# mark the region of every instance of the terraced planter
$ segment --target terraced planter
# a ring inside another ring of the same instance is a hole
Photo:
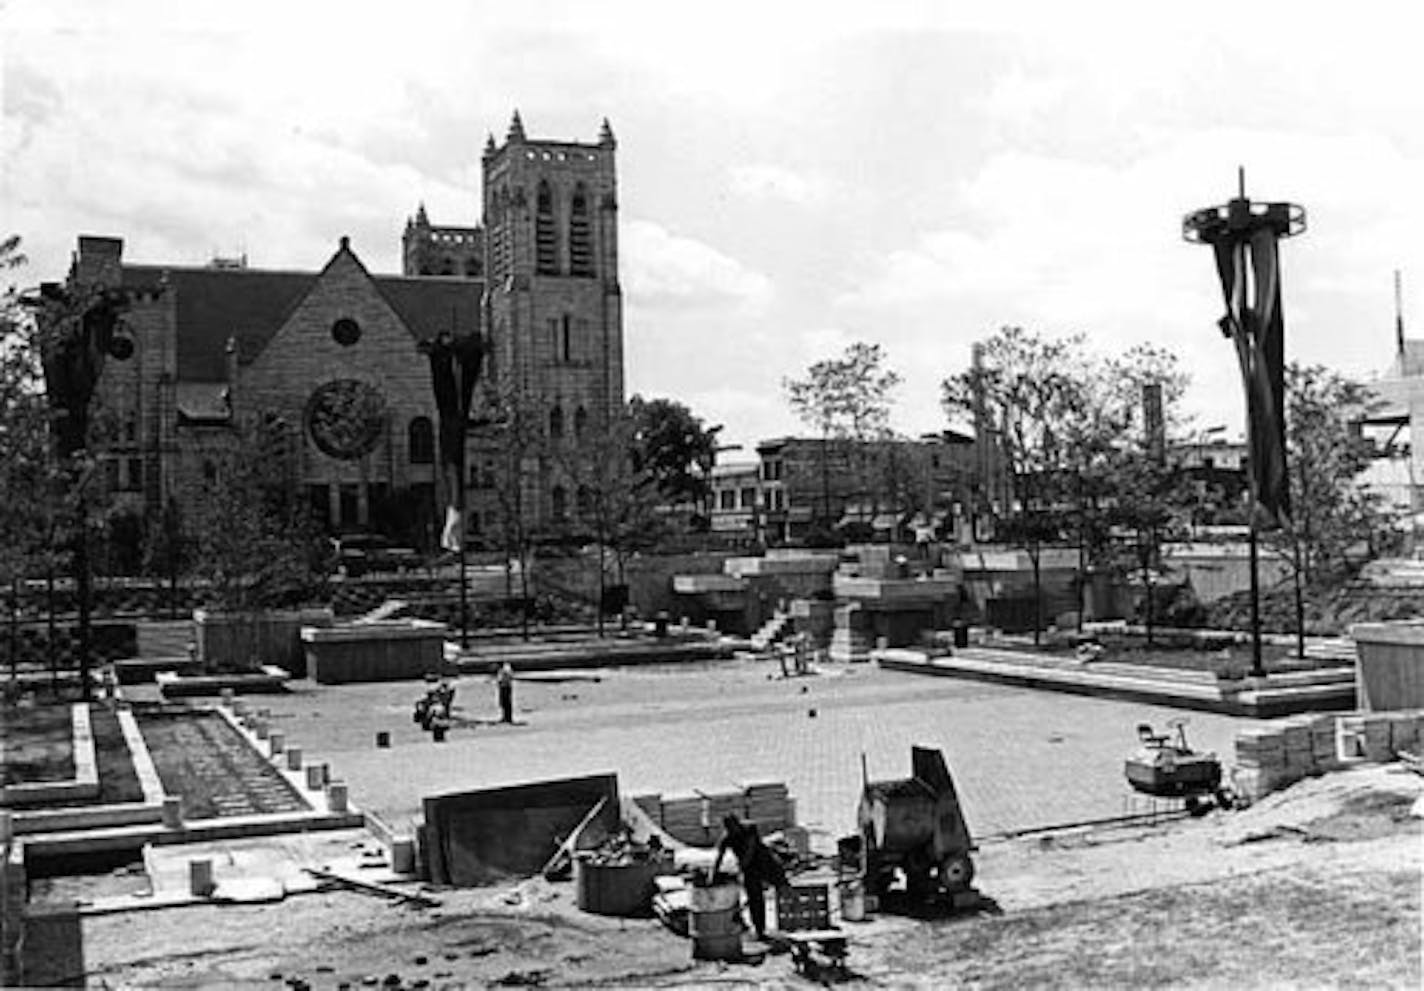
[[[138,711],[139,724],[166,794],[182,796],[184,820],[308,811],[309,807],[288,781],[217,713],[182,710]]]

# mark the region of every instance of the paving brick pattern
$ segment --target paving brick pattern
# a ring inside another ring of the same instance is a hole
[[[184,795],[184,817],[196,820],[208,818],[305,811],[308,807],[274,768],[244,742],[228,724],[216,715],[142,717],[141,728],[166,793]],[[185,782],[201,781],[201,791],[185,789]]]
[[[871,779],[906,777],[912,744],[943,749],[972,829],[977,836],[1118,815],[1145,807],[1124,782],[1123,759],[1137,746],[1136,723],[1149,721],[1161,732],[1168,718],[1186,716],[1191,743],[1230,758],[1235,728],[1250,720],[1151,705],[880,670],[873,665],[836,665],[823,676],[769,681],[775,662],[735,661],[717,664],[603,671],[600,682],[516,683],[517,725],[498,726],[495,688],[486,677],[459,681],[454,726],[446,742],[437,744],[410,721],[411,706],[424,687],[418,683],[325,687],[303,682],[293,695],[264,697],[290,744],[302,747],[309,760],[329,761],[336,776],[349,782],[352,800],[402,830],[416,820],[423,796],[558,776],[615,771],[625,791],[685,794],[760,781],[786,781],[818,848],[852,830],[862,781],[862,754]],[[380,729],[392,733],[391,749],[375,749],[373,737]]]

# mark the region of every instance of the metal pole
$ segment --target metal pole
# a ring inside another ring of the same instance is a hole
[[[81,700],[86,703],[92,701],[90,679],[92,578],[87,535],[87,500],[81,494],[78,504],[78,531],[74,563],[78,612],[78,671],[81,684]]]
[[[460,642],[462,651],[469,647],[468,631],[468,595],[466,565],[466,537],[468,533],[465,460],[463,447],[464,439],[462,429],[462,454],[458,480],[457,499],[459,520],[458,547],[458,556],[460,608]]]
[[[1262,661],[1262,651],[1259,592],[1257,523],[1256,518],[1256,499],[1253,491],[1250,521],[1249,541],[1250,593],[1250,616],[1252,639],[1252,663],[1251,674],[1255,677],[1264,677],[1266,673]]]

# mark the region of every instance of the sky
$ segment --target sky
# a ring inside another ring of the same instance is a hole
[[[722,430],[727,460],[751,460],[758,440],[810,430],[791,413],[783,384],[857,341],[880,344],[902,382],[893,395],[892,426],[909,435],[946,428],[939,383],[968,366],[971,344],[1015,324],[1052,338],[1080,332],[1105,357],[1145,341],[1171,349],[1192,379],[1185,410],[1197,428],[1243,433],[1241,387],[1233,350],[1214,325],[1224,310],[1209,250],[1181,240],[1182,215],[1232,198],[1240,166],[1251,198],[1304,205],[1309,229],[1282,247],[1287,357],[1367,381],[1389,367],[1395,339],[1394,270],[1402,271],[1405,326],[1424,322],[1424,65],[1410,4],[1223,4],[803,2],[481,2],[0,0],[0,233],[23,236],[26,282],[63,278],[80,233],[121,236],[130,261],[190,266],[245,252],[252,267],[319,270],[344,236],[372,272],[398,272],[401,229],[421,202],[437,225],[480,222],[480,155],[488,133],[501,143],[516,108],[530,137],[594,142],[605,116],[616,133],[627,391],[675,399]]]

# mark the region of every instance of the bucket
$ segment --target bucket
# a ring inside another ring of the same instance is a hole
[[[624,864],[600,864],[581,857],[575,863],[576,901],[579,908],[592,914],[620,917],[647,916],[656,888],[654,881],[659,864],[652,861],[636,862]]]
[[[736,960],[742,956],[741,925],[739,918],[740,890],[739,885],[715,885],[708,887],[693,886],[691,894],[689,928],[693,946],[693,960]]]
[[[866,909],[863,883],[858,879],[843,880],[838,884],[842,920],[849,922],[860,922],[865,920]]]
[[[215,887],[213,880],[212,863],[211,858],[189,860],[190,894],[199,897],[207,897],[212,894]]]

